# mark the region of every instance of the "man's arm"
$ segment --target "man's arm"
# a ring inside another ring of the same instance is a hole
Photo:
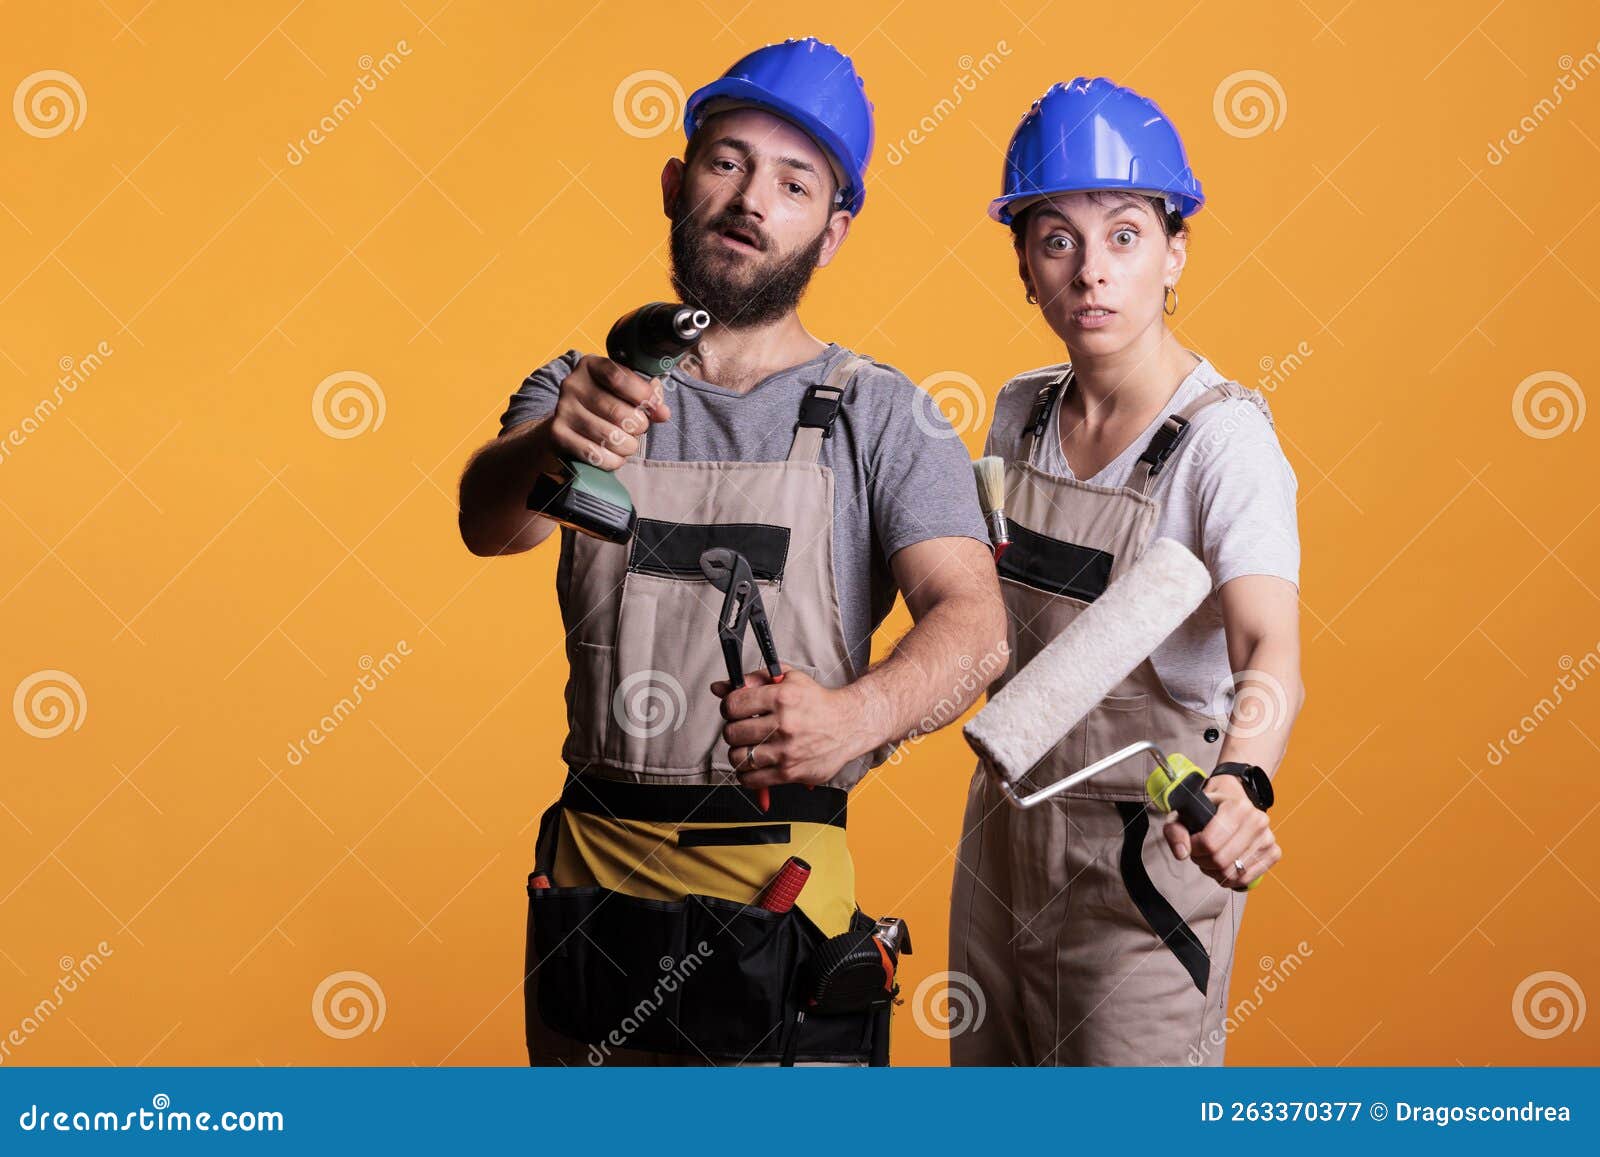
[[[762,671],[747,674],[747,686],[729,693],[725,681],[714,684],[711,690],[721,697],[731,761],[745,786],[756,787],[788,782],[825,783],[846,763],[890,741],[932,731],[956,720],[1004,668],[1007,622],[990,547],[967,536],[928,539],[896,551],[889,563],[915,624],[886,657],[850,685],[830,690],[797,671],[775,686]]]
[[[474,555],[493,556],[528,551],[543,541],[558,527],[556,523],[527,509],[527,499],[549,453],[550,417],[515,425],[480,449],[472,458],[460,481],[458,526],[465,545]]]
[[[545,417],[510,427],[476,453],[461,479],[458,522],[463,541],[474,554],[485,556],[517,553],[531,549],[550,535],[557,523],[529,511],[525,503],[539,474],[554,470],[558,456],[583,461],[612,472],[639,449],[637,436],[652,422],[666,421],[670,416],[659,379],[648,379],[603,357],[582,357],[561,382],[554,410]]]

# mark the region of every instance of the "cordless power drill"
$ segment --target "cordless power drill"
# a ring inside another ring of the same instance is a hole
[[[584,461],[562,459],[556,475],[540,474],[528,498],[526,507],[565,526],[611,542],[626,543],[632,536],[636,515],[628,490],[613,473]],[[706,311],[665,301],[645,305],[617,320],[605,340],[608,358],[651,379],[666,374],[692,348],[712,322]]]

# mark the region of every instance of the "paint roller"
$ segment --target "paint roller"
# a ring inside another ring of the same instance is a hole
[[[1204,827],[1216,808],[1199,788],[1206,774],[1183,755],[1168,755],[1150,741],[1136,742],[1043,788],[1026,793],[1020,782],[1082,719],[1165,640],[1200,604],[1212,588],[1210,575],[1203,563],[1175,539],[1157,538],[1139,559],[998,691],[964,728],[964,735],[1011,805],[1028,809],[1120,763],[1148,752],[1158,764],[1147,785],[1150,797],[1165,810],[1175,810],[1192,833]]]

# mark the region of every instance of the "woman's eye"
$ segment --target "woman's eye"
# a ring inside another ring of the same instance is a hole
[[[1132,230],[1126,229],[1122,229],[1117,231],[1113,236],[1119,245],[1126,246],[1134,244],[1137,239],[1137,233]]]
[[[1055,251],[1064,251],[1070,249],[1072,246],[1071,240],[1064,235],[1056,234],[1047,237],[1044,241],[1044,245],[1047,249]]]

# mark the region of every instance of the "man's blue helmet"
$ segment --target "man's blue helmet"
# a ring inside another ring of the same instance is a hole
[[[684,128],[690,138],[705,118],[724,103],[759,107],[787,119],[808,133],[832,157],[840,182],[839,207],[859,214],[864,200],[864,180],[874,141],[873,107],[849,57],[828,44],[810,37],[768,45],[740,59],[720,78],[693,92],[685,105]]]

